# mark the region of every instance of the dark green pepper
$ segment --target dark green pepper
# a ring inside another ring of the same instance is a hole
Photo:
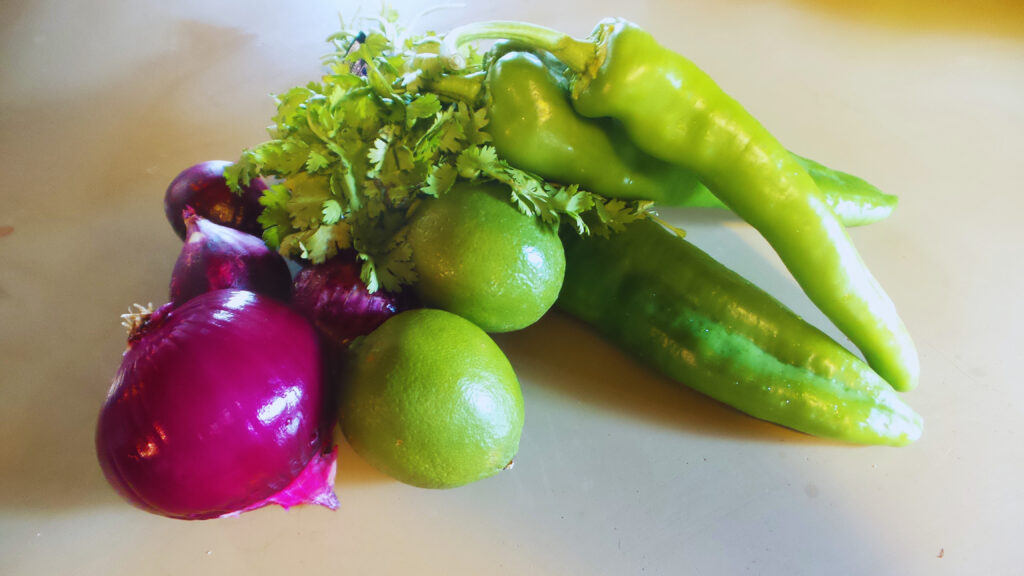
[[[556,306],[590,325],[633,356],[667,376],[750,415],[820,437],[865,444],[903,445],[915,441],[922,432],[922,419],[902,401],[896,391],[861,360],[767,294],[692,245],[648,219],[631,224],[610,239],[564,234],[566,273]]]
[[[497,58],[488,68],[487,83],[489,131],[497,152],[512,164],[553,181],[578,184],[586,189],[611,198],[651,200],[663,206],[676,206],[725,208],[724,204],[686,168],[655,158],[639,150],[618,123],[606,118],[584,118],[573,110],[564,80],[536,55],[524,52],[509,52]],[[794,155],[810,174],[844,225],[853,226],[871,223],[888,217],[897,204],[897,197],[884,193],[863,180]]]
[[[690,170],[735,213],[756,228],[774,249],[807,295],[864,354],[869,364],[899,391],[916,387],[920,369],[917,351],[891,300],[864,264],[852,242],[805,168],[753,117],[692,62],[658,44],[651,35],[624,20],[608,20],[597,25],[592,42],[580,41],[551,29],[516,22],[483,22],[450,31],[442,45],[442,55],[453,59],[459,45],[474,39],[509,39],[547,51],[569,67],[575,111],[586,117],[608,117],[619,120],[635,145],[648,154]]]

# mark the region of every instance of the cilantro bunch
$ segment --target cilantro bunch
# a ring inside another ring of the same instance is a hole
[[[410,37],[393,12],[364,24],[361,31],[344,29],[328,39],[335,50],[325,58],[326,74],[319,80],[275,96],[277,110],[269,130],[271,139],[244,151],[239,160],[225,172],[229,183],[236,188],[259,176],[272,182],[261,201],[265,209],[260,218],[264,241],[287,257],[321,263],[343,251],[353,250],[363,262],[362,278],[371,292],[381,289],[396,291],[417,280],[409,246],[405,241],[405,223],[420,198],[444,195],[458,179],[473,181],[497,180],[509,186],[509,201],[521,211],[552,227],[567,224],[581,234],[606,234],[628,222],[645,216],[650,202],[612,200],[570,185],[548,182],[503,160],[490,145],[484,78],[488,59],[471,50],[465,65],[454,71],[438,55],[441,39],[433,33]]]

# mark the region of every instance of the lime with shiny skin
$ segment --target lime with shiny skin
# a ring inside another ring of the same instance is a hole
[[[451,488],[492,476],[508,466],[517,453],[524,420],[523,400],[516,375],[502,351],[482,329],[462,317],[441,310],[419,309],[396,314],[351,347],[340,384],[340,422],[343,433],[354,450],[375,467],[403,483],[426,488]]]
[[[555,302],[561,287],[565,266],[564,251],[555,229],[521,212],[509,203],[510,191],[505,185],[496,182],[482,183],[459,182],[441,197],[424,199],[411,218],[407,238],[418,278],[412,289],[426,305],[460,314],[488,332],[505,332],[521,329],[537,321]]]

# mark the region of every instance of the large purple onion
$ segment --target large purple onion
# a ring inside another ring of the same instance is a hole
[[[244,291],[226,290],[205,293],[176,308],[169,304],[150,314],[135,317],[129,344],[97,422],[96,445],[99,461],[108,480],[127,500],[148,511],[175,518],[202,519],[237,513],[268,504],[316,503],[337,508],[332,482],[336,454],[326,454],[334,421],[324,416],[325,387],[316,332],[303,317],[275,299]]]
[[[289,299],[291,288],[291,275],[286,262],[280,254],[269,249],[261,239],[246,233],[214,223],[196,214],[190,206],[184,210],[183,218],[187,229],[186,239],[172,273],[170,285],[170,301],[179,305],[200,294],[220,289],[232,288],[251,291],[285,300]]]
[[[345,252],[321,264],[305,268],[298,272],[293,283],[292,306],[308,318],[328,341],[337,347],[345,347],[352,339],[369,333],[397,312],[410,307],[404,296],[380,291],[370,294],[360,277],[360,264],[353,254]]]
[[[182,219],[182,211],[190,205],[197,214],[216,223],[262,237],[263,230],[258,218],[264,209],[259,200],[268,187],[261,179],[256,178],[243,188],[243,195],[234,194],[228,186],[224,177],[224,169],[232,164],[224,161],[207,161],[192,166],[181,172],[170,184],[165,194],[164,205],[166,217],[179,237],[185,239],[186,227]]]

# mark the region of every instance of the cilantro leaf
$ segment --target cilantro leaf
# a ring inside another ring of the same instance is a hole
[[[475,179],[482,173],[488,175],[495,175],[501,168],[497,154],[493,147],[485,146],[465,148],[459,155],[457,159],[456,166],[461,177],[468,179]]]
[[[280,184],[270,185],[259,201],[264,208],[257,220],[264,227],[263,239],[272,250],[279,248],[282,238],[292,232],[291,215],[287,208],[287,203],[290,196],[286,187]]]
[[[411,128],[416,121],[421,118],[428,118],[433,116],[441,110],[441,104],[437,96],[433,94],[427,94],[418,96],[409,103],[406,108],[406,124],[407,128]]]
[[[458,170],[454,167],[448,164],[443,164],[433,168],[427,178],[426,185],[421,191],[425,194],[432,196],[437,197],[447,192],[455,182],[458,176]]]
[[[337,199],[332,198],[324,201],[322,208],[322,223],[329,225],[336,224],[342,217],[343,213],[343,209]]]
[[[330,164],[329,160],[317,150],[311,150],[305,164],[306,169],[310,172],[316,172],[325,168]]]
[[[326,177],[314,175],[307,173],[301,173],[288,180],[288,185],[290,192],[290,197],[286,204],[287,208],[291,215],[291,221],[293,226],[298,229],[305,229],[316,228],[320,223],[324,202],[331,198],[330,188]]]
[[[314,264],[319,264],[336,255],[339,249],[349,246],[351,241],[349,227],[345,222],[320,226],[300,244],[301,250],[301,257],[309,260]]]
[[[378,176],[384,167],[384,164],[387,159],[387,155],[389,148],[389,139],[385,136],[380,136],[374,142],[373,146],[369,151],[367,157],[372,167],[367,174],[370,178]]]

